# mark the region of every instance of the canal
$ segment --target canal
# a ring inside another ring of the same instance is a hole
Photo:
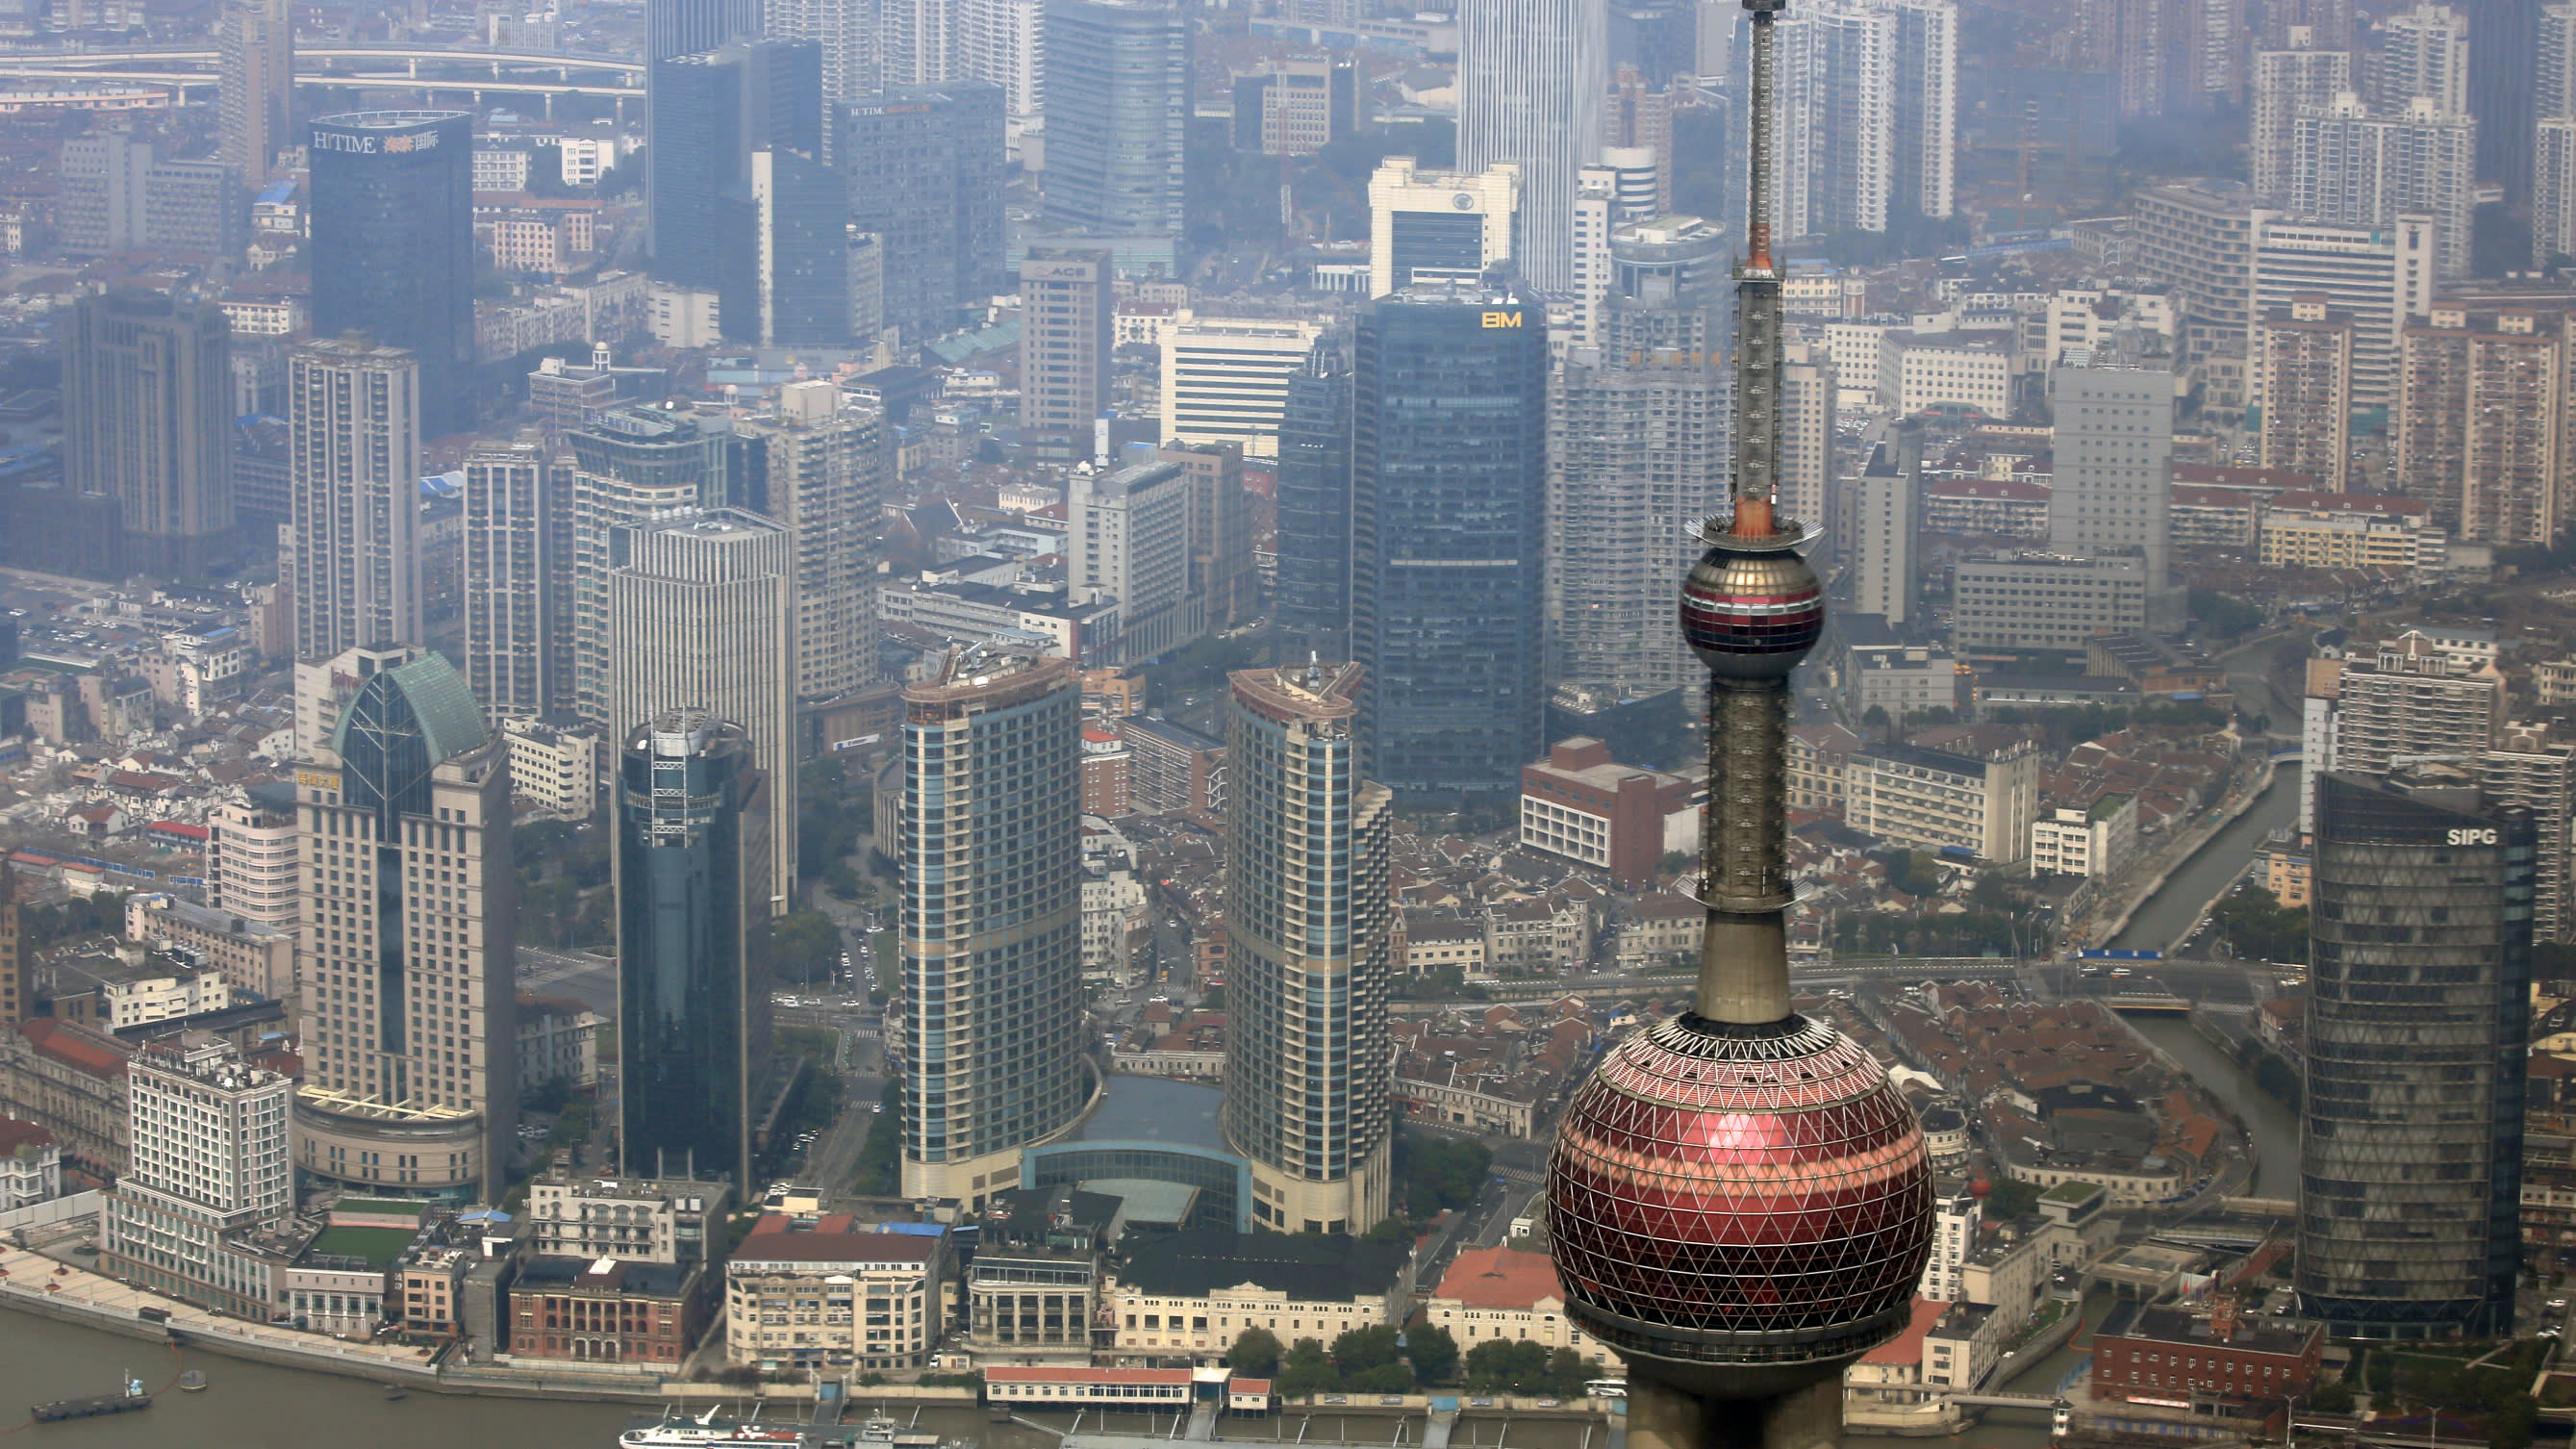
[[[2302,773],[2296,763],[2276,766],[2269,789],[2171,876],[2161,890],[2140,905],[2110,945],[2116,949],[2165,949],[2192,927],[2196,913],[2249,863],[2273,830],[2295,826]]]

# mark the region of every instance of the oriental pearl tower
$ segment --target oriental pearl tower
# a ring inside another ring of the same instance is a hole
[[[1737,269],[1736,431],[1732,517],[1708,519],[1695,535],[1708,546],[1682,586],[1680,628],[1709,671],[1709,801],[1703,821],[1700,898],[1706,910],[1695,1009],[1618,1043],[1569,1103],[1548,1168],[1548,1223],[1570,1318],[1628,1363],[1628,1433],[1633,1449],[1828,1449],[1841,1441],[1841,1370],[1905,1326],[1932,1235],[1932,1191],[1921,1125],[1873,1057],[1829,1025],[1792,1010],[1784,915],[1796,896],[1785,853],[1789,677],[1822,632],[1823,589],[1800,553],[1815,531],[1774,511],[1781,386],[1781,278],[1769,236],[1775,15],[1785,0],[1743,0],[1752,16],[1747,252]]]

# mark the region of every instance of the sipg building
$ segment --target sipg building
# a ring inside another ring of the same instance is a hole
[[[1682,586],[1681,631],[1709,676],[1709,803],[1703,817],[1701,899],[1705,912],[1696,1008],[1617,1044],[1569,1103],[1548,1168],[1547,1212],[1569,1318],[1628,1363],[1630,1442],[1644,1449],[1741,1442],[1771,1449],[1821,1449],[1840,1443],[1843,1368],[1904,1327],[1929,1250],[1934,1212],[1928,1151],[1916,1117],[1863,1047],[1791,1009],[1784,913],[1796,898],[1785,851],[1790,674],[1822,633],[1823,591],[1800,553],[1812,530],[1775,512],[1781,415],[1780,270],[1769,249],[1774,0],[1749,0],[1752,116],[1748,166],[1748,254],[1736,270],[1738,421],[1731,516],[1700,525],[1705,550]]]
[[[2389,780],[2329,772],[2317,781],[2300,1179],[2303,1186],[2295,1283],[2305,1311],[2338,1336],[2385,1338],[2487,1336],[2511,1332],[2521,1249],[2519,1211],[2537,838],[2532,814],[2486,806],[2472,778],[2419,769]]]

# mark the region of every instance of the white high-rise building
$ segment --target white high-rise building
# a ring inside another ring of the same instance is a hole
[[[2311,26],[2294,26],[2289,30],[2289,48],[2257,52],[2252,66],[2249,160],[2252,189],[2275,202],[2287,198],[2295,155],[2295,123],[2301,107],[2329,107],[2336,95],[2353,89],[2352,57],[2347,50],[2316,47]]]
[[[1774,153],[1774,228],[1783,239],[1850,230],[1883,231],[1887,228],[1895,169],[1898,24],[1892,11],[1847,0],[1822,0],[1790,9],[1777,24],[1777,144]]]
[[[2541,119],[2576,117],[2576,3],[2542,5],[2537,18],[2537,51],[2534,72],[2534,115]]]
[[[2418,96],[2400,114],[2374,116],[2349,92],[2338,95],[2329,106],[2303,108],[2296,119],[2289,211],[2320,221],[2388,225],[2402,212],[2428,212],[2438,222],[2439,276],[2447,280],[2468,274],[2475,180],[2476,122],[2466,115],[2440,110],[2434,101]]]
[[[278,1072],[244,1063],[227,1041],[189,1049],[147,1048],[126,1063],[133,1165],[107,1194],[101,1213],[100,1267],[121,1279],[237,1316],[263,1320],[273,1310],[266,1264],[227,1241],[227,1234],[272,1223],[294,1212],[294,1167],[290,1147],[294,1080]]]
[[[1947,218],[1955,211],[1959,75],[1957,7],[1953,0],[1868,0],[1895,20],[1892,175],[1890,204],[1900,215],[1911,210],[1931,218]]]
[[[292,514],[283,569],[292,585],[298,659],[328,658],[352,647],[424,640],[419,530],[419,369],[416,354],[355,337],[313,341],[294,348],[288,356],[288,403],[292,444],[290,481]]]
[[[2537,118],[2531,187],[2534,265],[2544,267],[2556,256],[2576,254],[2576,5],[2560,4],[2543,6],[2538,17],[2534,109]]]
[[[464,548],[465,674],[469,686],[492,720],[539,718],[565,703],[569,695],[571,470],[537,430],[522,430],[514,440],[484,440],[469,451],[464,464]]]
[[[2149,606],[2169,582],[2171,465],[2175,375],[2161,367],[2086,366],[2067,363],[2052,370],[2054,476],[2050,506],[2051,548],[2065,555],[2137,554],[2144,559]]]
[[[1248,317],[1201,317],[1186,312],[1162,334],[1160,414],[1165,438],[1188,444],[1235,443],[1250,457],[1276,457],[1279,431],[1291,380],[1303,366],[1323,326],[1306,318]]]
[[[796,560],[793,682],[798,699],[827,700],[853,693],[874,680],[874,521],[884,489],[885,453],[881,414],[872,409],[843,408],[841,387],[829,378],[782,385],[772,414],[736,422],[728,443],[727,478],[732,500],[789,530]]]
[[[1411,156],[1389,156],[1371,176],[1368,188],[1371,215],[1370,296],[1384,296],[1422,281],[1475,281],[1484,271],[1514,257],[1515,217],[1524,201],[1523,171],[1516,163],[1504,162],[1475,173],[1423,171]]]
[[[2407,319],[2427,316],[2433,300],[2438,262],[2438,224],[2429,213],[2405,212],[2390,224],[2332,223],[2266,216],[2257,223],[2253,263],[2252,314],[2259,316],[2288,308],[2293,293],[2324,293],[2330,309],[2353,317],[2352,402],[2358,408],[2393,404],[2397,399],[2397,362],[2400,333]],[[2260,372],[2261,328],[2250,338],[2249,362]]]
[[[1521,168],[1520,273],[1542,288],[1566,291],[1573,287],[1572,220],[1580,169],[1600,154],[1603,124],[1602,92],[1607,82],[1607,9],[1595,0],[1484,0],[1465,7],[1459,17],[1457,161],[1461,170],[1475,174],[1505,161]]]
[[[2445,5],[2419,2],[2411,9],[2381,20],[2374,103],[2384,112],[2401,113],[2417,98],[2431,101],[2435,110],[2447,114],[2472,115],[2469,99],[2469,25],[2466,16]]]
[[[214,909],[260,923],[293,929],[302,917],[299,829],[291,784],[257,785],[218,806],[210,820],[207,871],[208,902]]]
[[[697,711],[740,727],[754,744],[755,762],[770,780],[772,863],[770,913],[784,913],[796,879],[795,593],[797,569],[793,535],[770,519],[738,508],[675,511],[612,531],[607,592],[611,716],[622,733],[676,711]]]
[[[1189,472],[1177,463],[1155,461],[1107,471],[1078,467],[1068,479],[1067,577],[1074,602],[1116,601],[1120,606],[1119,659],[1141,661],[1195,641],[1207,631],[1205,599],[1192,585],[1194,490]]]
[[[1012,161],[1026,161],[1022,139],[1025,132],[1040,125],[1043,96],[1042,32],[1043,0],[959,0],[959,12],[953,28],[952,59],[961,77],[991,82],[1004,90],[1006,156]]]
[[[1920,530],[1920,421],[1906,420],[1888,441],[1875,444],[1860,476],[1854,482],[1856,519],[1854,613],[1882,615],[1892,627],[1910,622],[1918,590],[1917,547]]]

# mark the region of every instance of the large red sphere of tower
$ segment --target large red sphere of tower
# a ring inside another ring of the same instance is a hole
[[[1704,665],[1720,677],[1740,680],[1785,678],[1816,644],[1822,632],[1825,610],[1822,585],[1804,559],[1793,552],[1731,548],[1721,544],[1708,549],[1685,580],[1680,598],[1680,622],[1685,638]]]
[[[1903,1327],[1930,1247],[1932,1190],[1928,1153],[1918,1122],[1872,1056],[1828,1025],[1795,1016],[1768,1026],[1729,1026],[1687,1014],[1621,1042],[1569,1104],[1548,1170],[1549,1226],[1571,1317],[1616,1353],[1722,1373],[1736,1389],[1768,1374],[1786,1384],[1828,1372]]]

